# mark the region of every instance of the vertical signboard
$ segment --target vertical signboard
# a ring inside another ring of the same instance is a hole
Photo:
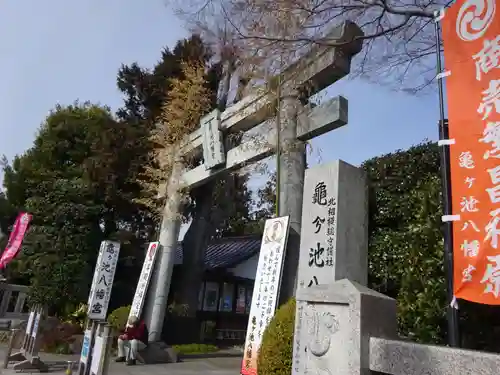
[[[204,164],[207,170],[221,165],[225,163],[225,157],[222,133],[220,129],[221,120],[220,119],[220,112],[217,108],[201,119],[201,127],[203,134],[203,152]]]
[[[91,358],[90,374],[96,374],[94,375],[101,374],[101,372],[100,371],[102,367],[102,353],[104,342],[104,338],[101,336],[97,336],[94,343],[93,350]]]
[[[453,220],[454,296],[458,298],[484,304],[500,305],[500,164],[500,22],[500,17],[497,0],[471,1],[458,0],[447,10],[442,21],[445,68],[452,73],[446,79],[448,106],[450,149],[450,161]]]
[[[115,272],[119,256],[120,245],[118,242],[108,241],[102,241],[100,251],[94,274],[93,285],[89,298],[88,313],[89,319],[96,320],[104,320],[106,319],[114,278]]]
[[[32,338],[35,339],[38,333],[38,329],[40,324],[41,317],[41,313],[39,312],[37,312],[34,319],[33,323]]]
[[[24,332],[31,332],[31,329],[34,321],[35,315],[36,314],[35,311],[31,311],[29,317],[27,324],[26,331]]]
[[[88,363],[90,347],[91,342],[92,338],[92,331],[89,329],[87,329],[84,334],[80,359],[80,362],[86,365]]]
[[[289,223],[289,216],[266,220],[261,246],[253,293],[245,342],[244,353],[241,370],[241,375],[257,375],[257,356],[263,333],[274,314],[278,299],[281,280],[282,268],[288,235]]]
[[[97,266],[94,272],[94,273],[92,282],[87,304],[87,306],[90,306],[92,298],[94,292],[96,287],[98,274],[97,270]],[[101,264],[102,256],[103,253],[105,249],[105,245],[106,245],[105,241],[102,241],[99,250],[98,257],[96,262],[96,266],[97,265]]]
[[[129,317],[134,316],[139,318],[141,314],[145,299],[152,272],[154,268],[154,264],[159,247],[159,242],[151,242],[148,247],[147,253],[144,261],[139,280],[137,285],[129,315]]]

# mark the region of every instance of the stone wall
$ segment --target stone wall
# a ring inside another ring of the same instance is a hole
[[[468,374],[491,375],[500,373],[500,355],[496,354],[438,346],[416,344],[410,341],[391,340],[372,337],[370,340],[370,369],[378,373],[397,375],[416,375],[420,374],[433,375],[451,375]]]
[[[71,353],[76,354],[80,353],[84,335],[79,332],[79,327],[77,327],[68,323],[62,323],[56,318],[50,317],[42,321],[39,333],[40,339],[40,347],[41,351],[52,351],[62,344],[67,344],[68,349]],[[12,328],[19,329],[13,341],[12,349],[20,349],[22,345],[26,331],[27,321],[18,321],[12,323]],[[0,343],[7,344],[9,341],[11,334],[11,330],[6,330],[4,331],[0,331]]]
[[[306,288],[296,298],[304,303],[303,325],[307,328],[305,335],[301,336],[304,341],[301,346],[306,348],[300,358],[308,373],[335,375],[368,375],[379,374],[402,375],[496,375],[500,374],[500,355],[496,354],[431,345],[423,345],[397,338],[396,300],[345,279],[333,284]]]

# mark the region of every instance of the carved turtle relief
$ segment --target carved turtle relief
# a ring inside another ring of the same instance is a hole
[[[325,355],[330,348],[331,342],[331,337],[339,331],[339,323],[335,316],[332,313],[319,311],[313,306],[309,306],[306,311],[307,343],[307,347],[309,352],[316,357],[321,357]]]

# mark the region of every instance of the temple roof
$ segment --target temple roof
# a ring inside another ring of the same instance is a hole
[[[222,268],[224,269],[233,267],[245,261],[260,252],[261,236],[252,235],[252,236],[231,237],[219,239],[211,243],[207,248],[205,262],[207,270]],[[182,264],[183,254],[182,247],[182,243],[179,243],[175,256],[175,265]]]

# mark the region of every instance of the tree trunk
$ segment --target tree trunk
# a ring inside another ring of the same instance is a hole
[[[195,317],[198,306],[198,296],[205,268],[205,253],[206,247],[216,228],[211,222],[210,218],[213,204],[213,197],[217,181],[213,181],[200,187],[196,193],[195,198],[196,206],[191,225],[185,235],[183,243],[183,258],[181,282],[178,291],[178,299],[175,300],[176,303],[184,304],[188,306],[187,314],[191,317]]]

